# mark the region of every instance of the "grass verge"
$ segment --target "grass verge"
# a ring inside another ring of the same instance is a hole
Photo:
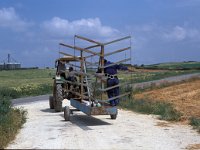
[[[194,129],[196,129],[200,134],[200,118],[192,117],[190,119],[190,125],[192,125]]]
[[[123,101],[120,102],[120,107],[133,111],[146,114],[150,114],[159,115],[161,120],[174,121],[179,121],[181,116],[181,113],[175,110],[171,104],[164,102],[153,102],[146,100],[136,100],[128,98],[130,99]]]
[[[15,137],[18,131],[26,121],[26,116],[27,112],[21,108],[12,108],[11,105],[11,101],[6,97],[2,97],[1,95],[0,100],[0,149],[2,149],[6,147],[10,141],[12,141]]]
[[[122,108],[124,108],[132,111],[146,114],[150,114],[159,115],[159,119],[163,120],[172,121],[178,121],[182,118],[181,117],[182,114],[175,109],[174,108],[172,104],[164,102],[158,101],[155,102],[147,100],[141,99],[134,99],[133,95],[138,92],[140,91],[138,90],[135,91],[131,88],[133,87],[128,87],[124,88],[121,88],[120,91],[125,92],[129,92],[131,93],[129,97],[126,97],[126,100],[121,100],[119,106]]]

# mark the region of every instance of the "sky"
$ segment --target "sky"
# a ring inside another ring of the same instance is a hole
[[[53,67],[55,59],[59,57],[58,53],[60,49],[59,42],[73,44],[73,38],[75,34],[90,38],[102,42],[117,39],[126,36],[131,36],[131,50],[132,64],[151,64],[169,62],[192,61],[200,61],[200,0],[16,0],[0,0],[0,63],[6,60],[8,53],[18,62],[22,63],[22,67]]]

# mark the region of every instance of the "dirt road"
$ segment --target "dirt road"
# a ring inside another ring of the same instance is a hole
[[[71,118],[71,122],[65,122],[63,116],[63,112],[59,113],[54,113],[54,110],[50,110],[47,98],[47,96],[42,97],[36,97],[41,100],[32,102],[29,101],[24,104],[22,103],[17,104],[16,107],[24,107],[28,112],[28,117],[27,121],[15,139],[7,148],[24,149],[30,148],[33,149],[125,149],[166,150],[172,149],[175,150],[184,149],[189,146],[200,143],[200,135],[194,130],[190,126],[178,124],[171,124],[167,122],[158,120],[156,116],[139,114],[123,110],[119,110],[119,114],[116,120],[111,120],[109,116],[102,116],[90,117],[80,112],[76,112]],[[64,101],[65,105],[68,103],[65,99]]]

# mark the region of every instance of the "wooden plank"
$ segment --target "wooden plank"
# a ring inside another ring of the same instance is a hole
[[[72,46],[67,44],[61,43],[59,43],[60,45],[73,49],[77,50],[82,51],[96,55],[101,56],[101,54],[97,53],[87,49],[81,48],[76,46]]]
[[[128,93],[125,93],[115,97],[113,97],[107,100],[98,100],[96,101],[103,102],[108,102],[115,99],[122,97],[123,97],[130,94],[130,92],[126,92]]]
[[[79,59],[81,58],[79,57],[77,57],[73,55],[63,52],[60,51],[59,53],[64,55],[73,57]]]
[[[104,66],[104,57],[105,51],[105,47],[103,44],[101,47],[101,53],[102,57],[99,58],[99,66],[102,65],[100,66]],[[102,79],[104,78],[101,78],[101,87],[103,90],[106,82],[103,80]],[[101,93],[101,99],[103,99],[103,93]],[[103,69],[101,71],[104,75],[104,69]],[[96,77],[96,79],[97,79],[97,78]]]
[[[90,74],[79,71],[80,72],[76,72],[77,75],[80,75],[92,77],[96,77],[103,81],[104,82],[106,82],[107,79],[103,78],[104,75],[99,75],[99,73]]]
[[[80,60],[80,57],[75,56],[64,52],[59,52],[59,53],[67,56],[71,56],[73,58],[77,60]]]
[[[114,100],[114,99],[118,98],[123,97],[130,94],[130,92],[126,92],[128,93],[125,93],[115,97],[113,97],[107,100],[108,101]]]
[[[102,43],[92,40],[88,38],[83,37],[78,35],[75,35],[75,37],[83,40],[87,40],[86,41],[94,43],[100,46],[101,44],[102,46]]]
[[[81,88],[81,92],[80,90],[81,94],[81,102],[84,98],[84,94],[83,93],[84,89],[83,84],[83,79],[84,77],[81,73],[80,78],[81,86],[80,84]],[[81,60],[81,67],[80,69],[83,73],[84,69],[84,65],[83,67],[84,64],[83,51],[80,51],[81,58],[82,62]]]
[[[66,90],[66,92],[70,92],[76,95],[81,97],[81,95],[83,99],[88,99],[90,97],[83,95],[80,94],[80,93],[70,90]]]
[[[85,58],[89,58],[95,56],[96,56],[96,54],[92,54],[92,55],[85,56]],[[101,53],[96,53],[99,54]]]
[[[69,83],[73,85],[80,85],[82,84],[78,82],[74,82],[66,80],[63,82],[68,83]],[[83,86],[88,86],[85,84],[83,84]]]
[[[86,47],[85,49],[89,49],[101,46],[98,44],[96,45],[94,45]]]
[[[75,71],[74,74],[78,76],[79,75],[87,76],[92,77],[96,77],[103,81],[103,82],[107,82],[105,81],[108,79],[103,77],[105,76],[99,73],[90,74],[82,72],[83,71]],[[69,81],[65,81],[65,82],[69,82],[70,83]]]
[[[71,61],[76,60],[80,62],[82,62],[82,61],[86,63],[92,65],[96,65],[92,63],[84,60],[81,60],[81,57],[74,56],[70,54],[68,54],[64,52],[58,52],[64,55],[74,57],[70,60],[68,61]]]
[[[100,91],[104,92],[114,88],[126,85],[130,84],[128,83],[122,83],[120,84],[106,88],[105,89],[101,89],[99,88]]]
[[[121,64],[119,63],[125,62],[131,60],[131,58],[127,58],[129,59],[126,59],[113,63],[112,64],[100,67],[102,69],[112,66],[116,65],[117,64]]]
[[[108,53],[105,54],[104,57],[107,56],[117,53],[130,49],[132,47],[127,47],[122,49],[121,49]]]
[[[120,41],[131,38],[131,36],[126,36],[126,37],[118,39],[105,43],[102,44],[105,45],[106,45],[114,43]]]
[[[67,65],[72,66],[78,68],[80,68],[80,66],[69,63],[67,63]]]
[[[74,74],[77,75],[92,76],[93,76],[95,75],[85,73],[81,71],[74,71]]]
[[[69,44],[60,43],[58,44],[69,48],[74,49],[74,46],[68,45]]]

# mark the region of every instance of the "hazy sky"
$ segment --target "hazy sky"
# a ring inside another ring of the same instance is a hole
[[[59,48],[58,43],[63,42],[73,44],[72,37],[76,34],[101,41],[105,41],[122,37],[128,35],[132,35],[132,56],[134,64],[147,64],[176,61],[200,61],[200,0],[0,0],[0,62],[5,60],[8,53],[25,67],[30,66],[37,66],[41,67],[54,65],[54,59],[58,57],[58,52]]]

